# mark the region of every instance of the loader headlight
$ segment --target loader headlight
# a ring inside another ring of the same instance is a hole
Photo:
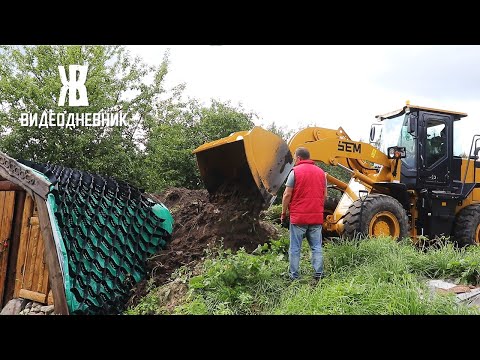
[[[396,159],[405,158],[406,156],[406,148],[404,147],[392,146],[394,147],[389,147],[387,150],[387,157],[390,159]]]

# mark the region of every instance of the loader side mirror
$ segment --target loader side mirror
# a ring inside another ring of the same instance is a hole
[[[474,159],[477,160],[479,159],[479,156],[478,155],[480,151],[480,147],[476,147],[474,151]]]
[[[416,118],[412,113],[407,120],[407,132],[410,134],[414,134],[416,130]]]
[[[376,128],[381,126],[384,124],[375,123],[371,125],[370,134],[369,138],[370,144],[376,143],[381,135],[381,129],[378,130],[380,131],[376,131]]]

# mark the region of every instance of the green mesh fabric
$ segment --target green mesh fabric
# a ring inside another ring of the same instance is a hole
[[[172,215],[163,204],[155,202],[146,197],[140,190],[124,182],[118,182],[113,179],[56,165],[42,164],[20,161],[26,165],[44,174],[53,183],[49,204],[53,211],[57,223],[52,225],[60,238],[65,252],[63,268],[67,302],[70,314],[117,314],[123,311],[133,285],[146,276],[146,259],[164,247],[171,238],[173,223]]]

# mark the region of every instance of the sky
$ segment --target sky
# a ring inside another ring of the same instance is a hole
[[[461,120],[463,125],[456,137],[467,153],[473,134],[480,134],[480,46],[440,45],[431,46],[383,45],[271,45],[224,45],[220,46],[198,45],[136,45],[127,47],[132,54],[140,56],[148,64],[159,65],[166,50],[170,51],[170,62],[166,86],[186,83],[185,96],[198,99],[208,107],[212,98],[230,102],[235,106],[241,104],[245,111],[252,111],[260,117],[255,125],[264,126],[274,122],[288,130],[311,126],[334,128],[342,127],[353,140],[368,141],[371,122],[375,122],[375,115],[386,113],[403,107],[408,99],[411,104],[468,113],[468,117]]]

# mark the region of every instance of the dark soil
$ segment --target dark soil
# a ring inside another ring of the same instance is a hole
[[[162,202],[170,211],[174,219],[174,227],[171,241],[164,250],[160,251],[147,261],[148,277],[136,285],[129,301],[129,306],[137,304],[141,298],[147,294],[147,280],[153,278],[154,286],[159,286],[168,281],[173,271],[183,265],[193,268],[205,254],[205,249],[217,247],[222,243],[224,248],[235,251],[242,247],[249,253],[277,234],[274,226],[266,222],[260,221],[260,212],[262,208],[262,197],[250,197],[230,187],[222,189],[213,196],[209,195],[206,190],[191,190],[183,188],[171,188],[163,193],[151,196]]]

